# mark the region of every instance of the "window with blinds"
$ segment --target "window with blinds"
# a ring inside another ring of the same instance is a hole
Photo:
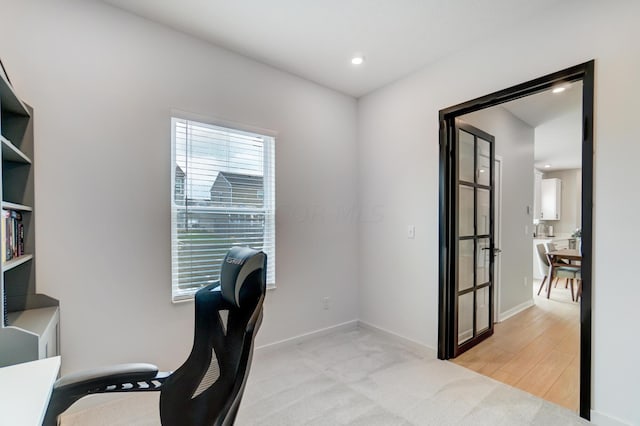
[[[267,255],[267,286],[275,286],[275,209],[274,138],[268,136],[172,117],[172,297],[174,302],[191,298],[196,290],[219,280],[221,262],[231,246],[247,246],[264,251]]]

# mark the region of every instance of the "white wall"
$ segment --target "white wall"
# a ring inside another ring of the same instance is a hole
[[[495,140],[495,154],[502,158],[502,177],[501,181],[502,203],[502,210],[499,218],[501,234],[496,246],[502,249],[500,257],[501,280],[499,284],[500,302],[499,314],[502,314],[533,303],[531,287],[532,283],[532,217],[526,207],[533,207],[534,132],[533,128],[500,106],[496,106],[459,117],[464,121],[494,136]]]
[[[561,219],[552,221],[540,221],[554,227],[554,235],[568,238],[576,229],[581,227],[581,208],[582,194],[581,187],[582,173],[581,169],[571,169],[569,170],[562,170],[547,172],[543,174],[543,179],[552,178],[557,178],[561,180]]]
[[[356,204],[356,101],[348,97],[96,2],[78,1],[1,0],[0,50],[3,61],[18,93],[35,108],[35,166],[38,290],[61,300],[63,372],[117,362],[149,361],[165,369],[176,368],[185,358],[192,344],[193,304],[171,304],[170,245],[170,112],[172,108],[276,131],[277,227],[277,290],[268,292],[263,325],[257,339],[259,346],[357,318],[356,218],[349,216]],[[322,297],[330,296],[330,310],[322,310]]]
[[[582,112],[581,107],[571,110],[551,120],[541,124],[535,128],[535,148],[544,152],[554,152],[554,156],[547,158],[539,158],[537,164],[550,163],[556,169],[565,169],[548,172],[542,169],[545,178],[558,178],[562,179],[561,212],[561,219],[557,221],[540,221],[554,227],[555,236],[568,237],[581,225],[581,171],[575,168],[581,166]]]
[[[361,319],[432,347],[437,345],[438,263],[438,110],[592,59],[596,58],[595,195],[593,322],[593,408],[599,413],[640,425],[637,397],[640,393],[640,366],[637,362],[638,346],[630,342],[627,329],[620,325],[637,316],[640,287],[631,285],[638,278],[633,262],[620,263],[619,253],[636,253],[640,230],[633,226],[635,213],[640,209],[640,198],[627,196],[620,186],[640,180],[640,169],[636,166],[640,153],[640,144],[635,143],[635,124],[640,105],[640,45],[632,41],[640,39],[637,18],[640,14],[640,1],[567,1],[527,25],[511,28],[509,36],[478,43],[455,55],[361,99],[359,103],[359,182],[362,205],[379,204],[385,216],[376,223],[363,223],[360,229],[360,283]],[[406,224],[416,224],[416,240],[406,239]]]

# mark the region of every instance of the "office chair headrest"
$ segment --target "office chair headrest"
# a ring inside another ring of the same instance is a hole
[[[264,274],[266,267],[266,254],[262,252],[246,247],[233,247],[228,252],[223,261],[220,278],[222,296],[230,303],[238,307],[240,306],[240,297],[241,291],[247,277],[255,271],[262,269]],[[263,280],[264,276],[259,278]]]

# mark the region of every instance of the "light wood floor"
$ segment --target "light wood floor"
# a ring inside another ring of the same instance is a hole
[[[571,301],[570,289],[564,289],[564,280],[560,280],[557,288],[552,288],[551,298],[534,295],[535,305],[501,323],[495,324],[495,331],[493,336],[451,361],[455,363],[575,411],[579,410],[579,345],[580,341],[579,304]],[[536,292],[539,281],[534,285]]]

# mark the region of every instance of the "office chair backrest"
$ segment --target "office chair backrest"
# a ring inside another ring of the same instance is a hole
[[[162,387],[160,399],[160,415],[163,426],[196,426],[233,424],[244,389],[252,357],[254,337],[261,323],[266,285],[266,254],[244,247],[233,247],[223,261],[220,284],[215,283],[198,291],[195,296],[195,332],[193,348],[186,362],[165,381]]]

